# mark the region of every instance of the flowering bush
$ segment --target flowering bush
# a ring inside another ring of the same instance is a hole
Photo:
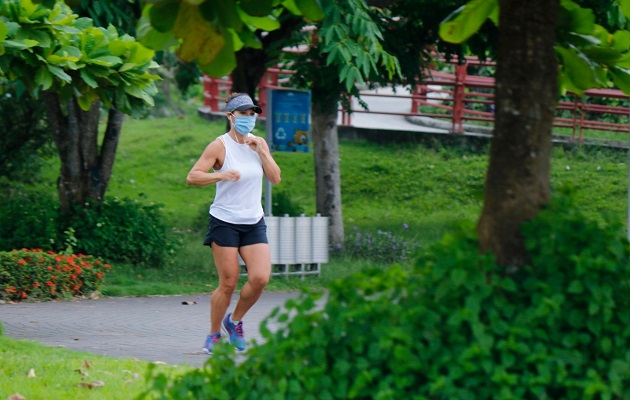
[[[88,295],[99,288],[110,265],[97,258],[80,254],[57,254],[51,251],[45,252],[40,249],[23,249],[6,252],[0,252],[0,299],[12,301],[65,299],[79,296]]]
[[[346,235],[344,244],[338,244],[334,245],[329,249],[332,256],[346,256],[356,258],[368,259],[375,262],[383,262],[387,263],[400,262],[411,258],[420,245],[417,241],[407,240],[386,231],[378,230],[374,233],[368,232],[360,232],[355,225],[352,231]],[[407,224],[402,224],[405,231],[409,228]]]

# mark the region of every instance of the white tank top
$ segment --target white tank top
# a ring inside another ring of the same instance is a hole
[[[216,194],[209,211],[211,215],[223,221],[235,224],[255,224],[263,217],[264,213],[261,202],[262,196],[262,185],[263,169],[259,155],[247,145],[236,143],[227,133],[219,137],[225,147],[225,157],[222,167],[217,172],[223,172],[233,169],[240,172],[240,180],[236,182],[230,181],[221,181],[216,183]]]

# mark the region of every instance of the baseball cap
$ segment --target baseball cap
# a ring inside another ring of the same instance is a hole
[[[232,112],[236,110],[241,111],[247,110],[253,108],[256,113],[260,114],[262,113],[262,109],[254,104],[250,96],[246,94],[243,94],[236,96],[231,99],[227,102],[226,108],[228,112]]]

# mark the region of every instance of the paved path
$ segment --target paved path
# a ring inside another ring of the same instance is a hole
[[[109,356],[200,366],[207,360],[208,355],[201,351],[209,326],[209,296],[181,296],[126,297],[58,302],[0,304],[0,317],[7,337],[37,341],[45,345],[84,351]],[[261,343],[262,339],[259,333],[260,322],[275,308],[284,305],[287,300],[298,295],[294,293],[266,292],[244,318],[246,338]],[[235,305],[238,298],[235,294],[230,311]],[[183,305],[182,302],[197,302],[192,305]]]

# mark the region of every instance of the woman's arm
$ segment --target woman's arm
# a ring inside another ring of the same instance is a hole
[[[281,179],[281,170],[273,158],[267,143],[263,138],[255,136],[249,136],[245,139],[244,143],[249,145],[251,149],[257,152],[261,160],[264,173],[266,177],[272,184],[276,185],[280,183]]]
[[[215,140],[208,145],[198,160],[187,175],[186,182],[188,185],[197,186],[207,186],[225,180],[238,181],[240,178],[240,173],[235,170],[231,170],[224,172],[208,172],[214,168],[220,156],[224,150],[224,147],[220,140]]]

